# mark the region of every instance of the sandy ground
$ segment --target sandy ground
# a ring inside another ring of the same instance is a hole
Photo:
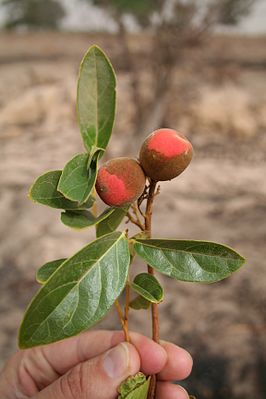
[[[266,186],[265,179],[266,163],[265,52],[264,41],[254,41],[250,46],[259,68],[250,65],[249,52],[241,42],[231,44],[238,49],[238,53],[231,48],[228,54],[242,59],[237,68],[237,81],[229,79],[222,83],[206,77],[197,84],[195,98],[181,115],[178,106],[179,77],[188,78],[189,71],[176,71],[176,81],[173,87],[173,95],[167,118],[167,124],[188,132],[195,148],[195,157],[189,169],[175,181],[163,183],[155,205],[153,234],[157,237],[204,239],[221,242],[233,247],[248,259],[245,267],[229,279],[209,286],[175,282],[161,277],[166,293],[166,299],[160,306],[161,336],[186,347],[195,358],[193,375],[183,384],[200,399],[261,399],[266,396],[265,377],[266,324],[265,307],[266,303],[265,270],[266,246]],[[16,349],[16,335],[25,306],[38,287],[34,280],[35,270],[46,261],[71,255],[93,237],[94,232],[90,230],[77,233],[60,224],[58,211],[33,204],[27,199],[27,191],[34,178],[46,170],[62,167],[69,158],[82,149],[74,112],[76,74],[80,58],[92,39],[80,34],[71,39],[58,35],[50,40],[43,36],[24,38],[2,35],[0,39],[0,181],[1,185],[0,196],[0,310],[1,314],[0,333],[0,364]],[[107,157],[131,155],[130,135],[126,133],[134,120],[134,110],[130,90],[130,73],[121,70],[118,74],[118,115]],[[148,334],[150,330],[145,311],[132,312],[130,327]],[[117,315],[112,311],[99,327],[118,328]],[[105,42],[111,53],[117,54],[114,43],[109,39]],[[216,76],[217,68],[208,65],[208,75]],[[218,53],[217,43],[212,51]],[[226,44],[218,41],[221,49]],[[197,76],[193,76],[193,82],[198,82]],[[100,37],[100,45],[105,41]]]

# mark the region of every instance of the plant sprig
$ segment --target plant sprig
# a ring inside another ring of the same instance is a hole
[[[129,321],[129,309],[144,309],[151,308],[152,318],[152,339],[159,344],[159,327],[158,304],[164,299],[164,291],[155,275],[156,271],[178,281],[188,281],[196,283],[213,283],[229,276],[243,265],[244,258],[227,246],[211,242],[190,240],[152,239],[152,215],[154,198],[159,194],[158,180],[169,180],[178,175],[188,166],[192,156],[192,146],[187,140],[170,129],[162,129],[153,133],[142,145],[140,155],[140,164],[135,160],[120,158],[98,169],[98,163],[105,151],[111,136],[114,121],[116,104],[116,78],[112,65],[102,50],[96,46],[92,46],[85,55],[80,66],[77,94],[77,112],[81,135],[85,149],[84,153],[75,155],[61,170],[48,171],[37,178],[30,189],[29,197],[37,203],[61,210],[61,221],[70,228],[82,229],[94,226],[96,230],[96,239],[83,247],[80,251],[68,258],[53,260],[41,266],[36,276],[36,281],[42,285],[26,310],[19,332],[19,347],[24,348],[51,343],[77,334],[89,328],[101,320],[114,304],[124,332],[126,341],[130,342]],[[156,376],[145,377],[139,373],[123,383],[119,389],[119,399],[154,399],[156,390]],[[147,273],[138,274],[131,282],[129,270],[133,269],[135,255],[147,263]],[[139,233],[129,238],[129,231],[122,232],[116,231],[123,220],[138,227]],[[99,195],[109,206],[97,216],[95,186]],[[124,310],[119,302],[119,297],[125,292],[125,305]],[[179,147],[164,144],[169,140],[177,140]],[[119,162],[126,167],[116,167]],[[136,296],[131,298],[132,292]],[[113,184],[115,189],[111,191]]]

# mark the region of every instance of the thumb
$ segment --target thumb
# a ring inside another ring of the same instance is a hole
[[[140,358],[138,353],[133,345],[126,343],[120,343],[120,344],[101,355],[93,358],[88,361],[79,364],[35,396],[35,399],[48,399],[52,398],[63,399],[114,399],[118,397],[117,389],[122,381],[129,376],[138,372],[140,368]]]

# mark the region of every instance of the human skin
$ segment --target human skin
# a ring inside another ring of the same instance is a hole
[[[28,398],[41,399],[117,399],[117,389],[121,382],[129,376],[141,371],[148,375],[157,374],[158,379],[156,399],[188,399],[188,394],[181,386],[171,384],[171,381],[184,379],[190,374],[192,367],[192,359],[189,353],[183,349],[171,343],[163,341],[158,345],[150,339],[137,333],[130,333],[131,344],[125,343],[123,333],[119,331],[89,331],[78,336],[52,344],[19,351],[9,359],[0,375],[0,399],[24,399]]]

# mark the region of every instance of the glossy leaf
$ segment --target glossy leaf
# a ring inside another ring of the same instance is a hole
[[[47,281],[50,277],[59,267],[66,259],[67,258],[62,258],[64,259],[60,259],[52,261],[46,263],[42,266],[40,268],[37,272],[36,275],[36,279],[38,283],[43,284]]]
[[[80,204],[78,210],[89,209],[93,207],[91,206],[93,206],[95,202],[95,197],[93,193],[87,200],[86,202],[81,205]]]
[[[116,230],[126,215],[128,211],[129,207],[125,207],[127,208],[114,208],[115,210],[106,218],[104,220],[97,224],[96,229],[96,233],[97,237],[99,237],[112,232]]]
[[[131,301],[129,305],[131,309],[137,310],[148,309],[150,306],[151,302],[147,300],[143,297],[139,295],[136,298]]]
[[[240,268],[244,262],[244,258],[232,249],[226,246],[212,242],[202,241],[168,240],[158,239],[151,239],[147,240],[136,240],[134,246],[136,253],[146,262],[158,271],[170,277],[180,280],[186,281],[212,283],[224,279]]]
[[[89,154],[79,154],[69,161],[64,168],[57,188],[64,196],[70,200],[79,202],[81,204],[87,201],[95,185],[97,174],[97,168],[100,153],[99,151],[93,158],[88,168]]]
[[[150,382],[150,377],[148,378],[142,373],[140,372],[136,374],[136,375],[128,377],[120,386],[118,390],[119,395],[117,399],[145,399],[147,398]]]
[[[96,225],[101,222],[105,219],[109,217],[114,211],[115,213],[116,208],[107,208],[97,217],[96,217],[89,211],[68,211],[61,213],[61,219],[62,223],[69,227],[76,229],[81,229],[90,227]]]
[[[70,210],[77,209],[86,209],[87,205],[85,204],[81,206],[76,202],[71,201],[63,196],[57,189],[58,183],[61,176],[62,170],[53,170],[55,171],[50,171],[38,177],[31,187],[30,189],[29,196],[32,201],[55,208],[62,209]],[[88,202],[92,203],[91,199],[89,198]]]
[[[111,136],[115,114],[116,90],[116,83],[115,74],[111,64],[107,57],[100,48],[94,45],[88,51],[85,55],[81,63],[79,75],[77,94],[77,112],[81,133],[85,147],[89,153],[93,153],[98,149],[105,149]]]
[[[149,390],[150,382],[150,376],[143,384],[139,386],[131,392],[124,398],[126,399],[147,399]]]
[[[150,302],[155,303],[160,303],[163,299],[164,296],[163,289],[158,281],[154,276],[147,273],[141,273],[136,276],[133,281],[130,285],[133,290],[140,295]]]
[[[89,244],[62,264],[52,275],[47,282],[39,291],[33,299],[26,312],[19,333],[19,347],[26,348],[51,343],[77,334],[95,324],[105,315],[124,288],[127,278],[130,258],[127,239],[123,233],[115,232],[100,238]]]

